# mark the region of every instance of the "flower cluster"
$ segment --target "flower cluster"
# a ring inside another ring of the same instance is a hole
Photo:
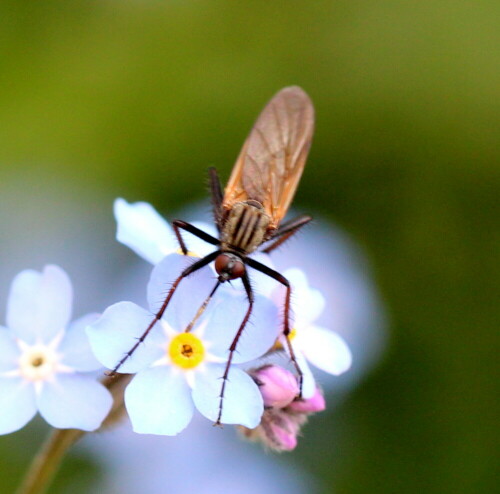
[[[118,224],[117,239],[155,266],[148,287],[148,311],[130,302],[122,302],[107,309],[99,320],[87,328],[91,345],[98,359],[107,367],[113,369],[120,362],[119,372],[136,374],[125,393],[125,404],[135,432],[171,435],[177,434],[189,424],[195,408],[212,422],[239,425],[245,428],[247,437],[260,437],[267,444],[278,450],[293,449],[300,428],[307,414],[320,410],[317,405],[319,392],[308,362],[328,373],[339,375],[348,369],[351,363],[351,354],[345,342],[336,334],[315,324],[325,305],[322,294],[308,285],[306,275],[298,269],[289,269],[283,273],[292,284],[294,324],[290,339],[294,355],[303,377],[302,390],[298,386],[296,378],[285,369],[280,370],[292,378],[295,388],[285,404],[269,404],[260,377],[251,368],[255,360],[290,351],[282,332],[283,320],[284,287],[258,271],[250,273],[255,297],[251,318],[232,352],[233,340],[249,306],[246,294],[240,283],[222,284],[212,297],[208,297],[218,279],[210,265],[198,270],[177,284],[175,293],[157,322],[155,317],[169,292],[169,288],[188,265],[213,251],[214,247],[187,233],[186,242],[190,256],[181,255],[177,241],[170,226],[148,203],[129,204],[121,198],[115,202],[115,216]],[[273,268],[269,255],[257,254],[257,260]],[[204,224],[196,224],[201,229],[215,236],[214,228]],[[288,430],[288,440],[279,441],[277,431]],[[151,328],[143,342],[142,336],[147,328]]]
[[[306,275],[300,269],[290,268],[282,272],[292,286],[293,329],[287,340],[283,334],[283,310],[285,287],[259,271],[249,273],[255,297],[251,304],[240,282],[220,283],[211,262],[181,279],[180,274],[192,264],[212,252],[214,247],[193,235],[185,235],[189,255],[182,255],[176,238],[167,222],[147,203],[130,204],[117,198],[114,208],[117,225],[117,238],[154,266],[147,289],[148,308],[143,308],[131,302],[119,302],[107,308],[101,315],[91,314],[69,324],[72,300],[71,284],[66,274],[55,266],[47,266],[43,272],[23,271],[14,280],[8,300],[6,328],[0,327],[0,400],[3,410],[0,420],[0,433],[12,432],[24,426],[38,411],[53,427],[92,430],[99,428],[111,408],[111,395],[92,372],[102,367],[133,376],[124,393],[125,406],[135,432],[147,434],[176,435],[190,423],[195,410],[216,424],[236,424],[247,438],[259,440],[272,449],[281,451],[294,449],[300,429],[310,414],[324,409],[325,403],[309,364],[335,376],[344,372],[351,366],[351,352],[341,337],[315,323],[326,305],[323,295],[309,285]],[[288,355],[289,369],[271,364],[276,355]],[[256,260],[274,269],[269,255],[255,254]],[[194,225],[215,237],[214,227],[205,224]]]

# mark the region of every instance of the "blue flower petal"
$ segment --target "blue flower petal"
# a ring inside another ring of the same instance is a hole
[[[86,372],[99,369],[103,366],[95,357],[91,349],[88,336],[86,332],[86,327],[91,324],[97,321],[100,315],[96,313],[92,313],[84,316],[71,323],[66,332],[58,348],[58,352],[63,355],[62,363],[77,371]]]
[[[243,425],[249,428],[255,428],[260,422],[264,408],[261,394],[257,386],[250,376],[240,369],[232,367],[229,372],[225,390],[221,422],[227,424],[236,424]],[[218,419],[219,412],[220,397],[222,382],[221,377],[224,371],[224,365],[208,365],[205,371],[196,373],[195,382],[192,395],[196,408],[206,417],[214,422]]]
[[[204,267],[181,281],[176,290],[165,313],[164,317],[177,331],[183,331],[196,314],[198,309],[209,294],[216,282],[214,272],[208,267]],[[151,312],[156,313],[165,299],[172,284],[186,267],[199,259],[177,254],[172,254],[159,263],[153,270],[148,287],[148,299]]]
[[[249,321],[243,331],[233,357],[233,363],[243,363],[260,357],[272,347],[282,328],[282,318],[277,307],[268,299],[260,296],[256,296],[253,310]],[[231,293],[226,292],[224,297],[210,308],[209,319],[204,338],[213,345],[209,347],[210,352],[220,357],[227,358],[230,346],[243,320],[248,307],[248,301],[243,293],[235,291]]]
[[[137,343],[137,339],[141,336],[153,319],[152,314],[131,302],[121,302],[108,307],[96,322],[87,327],[87,332],[92,350],[99,361],[108,368],[113,369],[128,351]],[[121,373],[134,373],[146,367],[151,363],[161,357],[164,351],[166,340],[159,323],[156,323],[146,339],[126,361],[120,368]]]
[[[108,414],[112,404],[112,398],[109,391],[92,377],[79,374],[57,374],[55,381],[45,381],[41,392],[37,397],[37,402],[40,413],[49,424],[57,428],[75,428],[87,431],[91,431],[97,429]]]
[[[72,290],[71,283],[66,273],[60,267],[49,265],[44,268],[42,274],[32,270],[24,270],[14,278],[9,295],[7,310],[7,326],[21,339],[29,343],[33,343],[38,340],[48,343],[61,331],[65,328],[71,318],[72,298]]]
[[[352,355],[350,349],[342,338],[337,334],[324,328],[316,326],[310,326],[297,333],[297,343],[307,359],[315,366],[328,373],[335,375],[340,375],[349,369],[352,363]]]
[[[0,373],[12,370],[18,367],[18,361],[20,354],[19,348],[10,332],[2,326],[0,326]]]
[[[0,434],[7,434],[19,430],[33,418],[37,410],[34,387],[29,383],[20,378],[0,377]]]
[[[193,414],[194,406],[190,394],[190,390],[183,375],[175,369],[165,366],[159,366],[142,371],[135,376],[125,391],[125,402],[128,414],[135,432],[144,434],[175,435],[182,431],[190,422]]]
[[[309,325],[319,317],[323,311],[326,303],[325,299],[320,291],[310,287],[306,276],[304,272],[298,268],[286,269],[283,274],[292,285],[292,309],[293,309],[296,327],[300,327]]]
[[[177,241],[169,224],[156,211],[150,204],[143,202],[139,202],[132,204],[127,203],[124,199],[118,198],[114,204],[114,212],[117,223],[117,240],[130,248],[140,256],[151,263],[156,264],[162,260],[165,256],[177,248]]]

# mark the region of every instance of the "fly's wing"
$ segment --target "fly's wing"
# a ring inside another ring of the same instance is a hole
[[[292,200],[302,173],[311,143],[314,127],[314,108],[308,95],[299,87],[294,86],[283,89],[276,94],[262,111],[243,146],[226,187],[222,205],[228,211],[238,201],[255,200],[262,204],[271,219],[270,228],[276,228],[286,213]]]

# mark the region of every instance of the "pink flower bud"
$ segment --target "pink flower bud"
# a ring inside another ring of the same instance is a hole
[[[314,394],[311,398],[294,401],[289,405],[289,409],[295,412],[306,413],[312,413],[319,412],[325,410],[326,406],[325,400],[323,395],[320,389],[316,387],[316,390]]]
[[[298,433],[297,428],[293,422],[289,421],[284,421],[282,416],[280,422],[273,422],[270,424],[268,438],[272,444],[272,448],[277,451],[290,451],[296,448],[297,444],[297,435]]]
[[[278,366],[270,365],[261,368],[252,373],[253,378],[256,380],[263,398],[265,407],[283,408],[290,404],[300,391],[295,376],[290,372]]]

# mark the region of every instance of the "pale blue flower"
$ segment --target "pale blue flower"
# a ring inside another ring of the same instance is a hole
[[[224,284],[219,287],[206,309],[196,321],[189,333],[185,331],[217,281],[213,272],[208,266],[197,271],[182,281],[161,320],[153,328],[145,340],[119,370],[125,373],[137,373],[125,391],[125,404],[135,432],[168,435],[176,435],[188,425],[196,408],[212,422],[218,419],[222,378],[231,343],[247,310],[248,302],[242,292]],[[170,254],[154,268],[148,288],[149,312],[130,302],[121,302],[108,308],[99,320],[88,327],[90,342],[96,356],[106,367],[113,368],[147,328],[165,297],[171,283],[192,260],[189,256]],[[253,315],[238,344],[229,374],[224,396],[221,423],[240,424],[252,428],[259,424],[263,410],[262,398],[257,386],[249,375],[236,365],[259,358],[273,345],[279,332],[280,319],[277,307],[268,299],[258,296],[255,301]]]
[[[89,314],[69,324],[72,306],[72,286],[67,274],[57,266],[50,265],[45,267],[42,273],[32,270],[24,270],[16,276],[12,283],[7,306],[7,327],[0,327],[0,434],[6,434],[22,428],[39,411],[48,423],[57,428],[76,428],[89,431],[98,428],[110,409],[112,402],[111,394],[88,373],[102,367],[92,354],[85,332],[85,327],[97,318],[97,314]]]

